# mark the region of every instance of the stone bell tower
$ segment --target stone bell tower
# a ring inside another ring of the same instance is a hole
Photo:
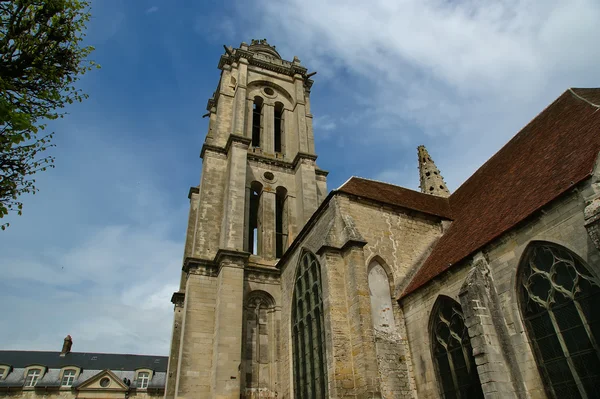
[[[241,43],[239,48],[226,47],[218,65],[221,72],[217,88],[207,106],[209,121],[208,131],[200,156],[203,160],[200,184],[189,191],[190,208],[180,288],[172,297],[175,312],[167,381],[166,398],[221,398],[268,397],[268,392],[276,392],[278,379],[276,337],[265,335],[267,321],[272,335],[278,325],[279,273],[275,266],[278,260],[326,195],[326,172],[317,168],[309,96],[313,81],[296,56],[291,62],[282,59],[275,47],[262,40],[252,40],[251,44]],[[256,306],[256,329],[247,327],[245,308]],[[259,352],[258,360],[251,359]]]

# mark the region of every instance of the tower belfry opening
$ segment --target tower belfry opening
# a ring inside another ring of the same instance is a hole
[[[261,147],[261,126],[262,110],[262,106],[263,102],[261,97],[255,97],[253,102],[252,123],[252,147]]]
[[[274,149],[276,153],[282,153],[282,129],[283,103],[277,102],[274,109]]]

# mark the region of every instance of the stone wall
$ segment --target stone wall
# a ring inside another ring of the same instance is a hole
[[[483,323],[485,328],[479,332],[469,329],[482,385],[491,379],[484,372],[499,373],[504,368],[504,375],[496,374],[497,387],[490,387],[495,393],[488,392],[488,396],[546,398],[545,392],[524,326],[519,307],[517,291],[517,271],[521,257],[529,243],[539,240],[552,242],[566,247],[586,261],[596,274],[600,276],[600,255],[587,234],[584,225],[584,215],[585,201],[579,189],[574,189],[530,218],[517,228],[501,237],[484,248],[480,256],[487,258],[488,279],[491,285],[489,297],[498,303],[499,313],[495,314],[493,302],[488,306],[479,301],[480,309],[489,320],[493,317],[493,323]],[[472,261],[468,260],[444,273],[401,301],[412,360],[418,398],[440,398],[440,393],[432,359],[429,326],[430,313],[438,295],[446,295],[467,306],[470,301],[460,300],[459,295],[469,275],[475,272]],[[477,334],[488,337],[482,353],[475,349],[478,345]],[[501,367],[486,363],[486,357],[504,363]]]
[[[284,397],[290,397],[293,383],[291,332],[291,307],[296,266],[303,251],[307,250],[316,254],[322,268],[329,396],[333,398],[352,397],[411,397],[414,392],[414,383],[410,377],[411,369],[410,354],[407,347],[401,310],[392,298],[413,264],[422,258],[431,245],[441,235],[441,224],[439,218],[360,201],[339,194],[334,196],[299,244],[287,259],[285,264],[279,265],[281,269],[282,320],[281,349],[281,386],[290,388],[281,392]],[[391,332],[385,328],[377,330],[373,328],[373,323],[368,275],[368,265],[375,258],[389,275],[391,282],[388,292],[389,311],[396,328]]]

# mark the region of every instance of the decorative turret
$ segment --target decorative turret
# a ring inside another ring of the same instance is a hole
[[[420,176],[420,186],[421,192],[442,197],[449,197],[450,193],[440,173],[435,164],[430,157],[425,146],[422,145],[418,147],[418,156]]]

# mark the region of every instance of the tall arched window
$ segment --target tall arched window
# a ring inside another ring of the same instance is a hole
[[[280,153],[284,151],[282,151],[283,145],[283,104],[276,101],[274,109],[274,148],[275,152]]]
[[[261,145],[260,141],[261,129],[261,120],[263,101],[262,97],[256,96],[253,103],[252,124],[252,147],[260,147]]]
[[[255,255],[260,255],[259,250],[261,242],[261,236],[260,210],[260,199],[262,192],[262,184],[255,181],[251,183],[250,189],[249,204],[248,233],[247,251]]]
[[[311,252],[304,252],[299,262],[296,273],[292,314],[294,373],[294,397],[300,399],[327,398],[327,386],[324,337],[323,307],[321,291],[321,272],[319,262]]]
[[[521,261],[519,272],[520,303],[527,330],[548,395],[555,398],[600,398],[600,352],[598,344],[600,337],[600,286],[583,261],[570,251],[562,246],[546,242],[534,242],[526,250]]]
[[[375,260],[370,263],[368,270],[368,280],[370,296],[372,316],[373,326],[375,330],[375,334],[382,333],[396,333],[396,327],[395,325],[389,279],[385,270],[380,263]]]
[[[439,296],[432,311],[430,330],[432,338],[433,355],[441,388],[444,398],[469,398],[483,398],[483,394],[473,355],[467,328],[464,323],[464,318],[460,304],[447,296]]]
[[[263,291],[253,291],[247,295],[244,307],[244,323],[243,359],[242,363],[243,371],[242,375],[245,397],[252,398],[259,391],[270,396],[275,390],[273,382],[273,373],[272,367],[274,360],[274,322],[273,318],[275,306],[275,301],[271,295]]]
[[[276,188],[276,204],[275,221],[276,243],[276,258],[281,258],[286,248],[288,236],[287,206],[287,190],[282,186]]]

